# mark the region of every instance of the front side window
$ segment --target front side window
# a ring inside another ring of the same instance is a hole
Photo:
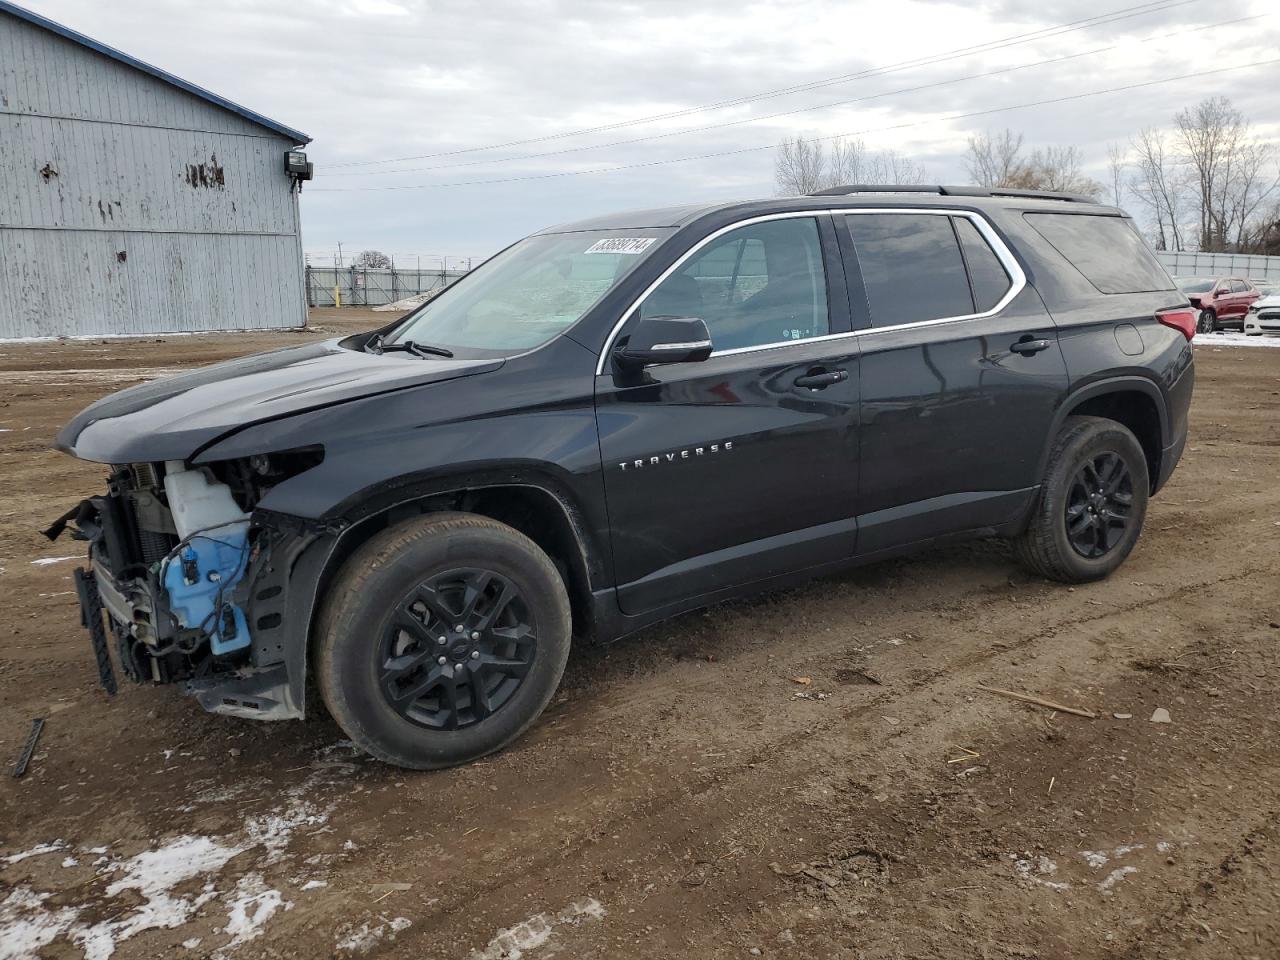
[[[928,214],[876,214],[852,214],[846,217],[862,275],[873,326],[890,326],[973,314],[975,310],[964,260],[949,216]]]
[[[614,231],[588,231],[527,237],[483,264],[455,286],[447,289],[413,314],[387,340],[393,342],[408,340],[432,346],[501,354],[533,349],[572,326],[610,289],[652,253],[673,231],[669,229],[631,229]]]
[[[817,220],[805,217],[765,221],[731,230],[698,250],[646,297],[640,307],[640,315],[700,318],[706,322],[716,351],[778,343],[824,335],[830,332],[825,274]]]

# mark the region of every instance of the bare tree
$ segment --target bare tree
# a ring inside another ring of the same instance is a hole
[[[1185,250],[1184,220],[1188,185],[1185,173],[1170,149],[1164,132],[1155,128],[1142,128],[1131,142],[1136,172],[1130,182],[1131,189],[1139,203],[1148,213],[1154,225],[1153,242],[1158,250]]]
[[[852,139],[840,138],[832,141],[826,180],[830,181],[831,186],[847,184],[922,184],[928,175],[925,168],[917,162],[895,150],[874,151],[867,148],[865,141],[859,138]]]
[[[1194,175],[1193,181],[1199,208],[1199,245],[1202,250],[1217,251],[1246,248],[1257,234],[1266,202],[1275,192],[1280,180],[1269,168],[1271,153],[1269,145],[1253,138],[1248,120],[1225,96],[1206,98],[1195,106],[1179,112],[1174,119],[1182,158]]]
[[[358,268],[389,268],[393,266],[392,258],[381,251],[371,249],[360,252],[353,261],[353,265]]]
[[[920,163],[893,149],[874,154],[873,177],[867,182],[874,183],[901,184],[923,184],[928,178],[927,169]]]
[[[812,193],[828,185],[826,156],[821,141],[808,141],[798,136],[793,139],[785,140],[778,146],[775,156],[775,180],[779,194],[801,196]]]
[[[1129,162],[1124,148],[1121,144],[1113,142],[1108,144],[1108,171],[1110,180],[1111,198],[1113,206],[1119,207],[1123,205],[1125,172]]]
[[[820,141],[808,141],[798,137],[780,144],[775,160],[775,180],[780,195],[802,195],[833,186],[852,184],[918,184],[924,182],[928,173],[922,165],[895,150],[869,151],[863,139],[838,138],[831,141],[829,154]]]
[[[975,184],[987,187],[1010,186],[1010,182],[1021,166],[1021,156],[1023,136],[1007,129],[994,134],[989,131],[969,136],[967,164],[970,176]]]
[[[1274,175],[1266,170],[1271,154],[1271,144],[1253,141],[1240,144],[1232,165],[1224,207],[1226,229],[1232,232],[1234,249],[1243,251],[1252,249],[1267,219],[1263,212],[1264,204],[1274,196],[1280,184],[1280,175]]]
[[[1083,159],[1079,148],[1074,146],[1048,146],[1034,150],[1026,161],[1019,164],[1000,186],[1007,186],[1039,190],[1046,190],[1079,194],[1099,199],[1104,191],[1103,185],[1082,173]]]

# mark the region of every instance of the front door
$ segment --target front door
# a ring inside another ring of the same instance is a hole
[[[847,298],[831,220],[825,215],[763,217],[711,235],[692,249],[640,303],[635,315],[698,317],[706,320],[715,349],[704,362],[649,366],[640,375],[623,373],[607,361],[596,387],[598,423],[620,608],[633,615],[715,594],[780,573],[847,557],[854,552],[859,360],[855,337],[830,335],[848,332]]]
[[[1035,291],[1024,285],[1020,269],[983,217],[958,211],[866,212],[843,216],[851,290],[867,305],[869,329],[861,336],[862,387],[859,512],[859,553],[869,553],[955,532],[990,527],[1014,518],[1027,504],[1039,479],[1039,459],[1058,404],[1069,384],[1055,326]]]

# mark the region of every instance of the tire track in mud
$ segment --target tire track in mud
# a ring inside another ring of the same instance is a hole
[[[625,860],[624,852],[645,846],[644,836],[661,836],[667,849],[706,846],[708,834],[722,834],[727,823],[751,818],[750,810],[770,811],[775,816],[796,803],[792,798],[761,800],[749,786],[758,768],[768,767],[770,781],[803,782],[803,772],[815,765],[815,753],[830,752],[820,742],[825,734],[873,717],[892,703],[897,711],[911,699],[920,699],[952,678],[962,685],[975,667],[1004,658],[1060,634],[1189,598],[1239,577],[1231,576],[1193,582],[1086,617],[1058,622],[1015,641],[1002,642],[998,648],[967,654],[933,671],[927,676],[904,680],[905,686],[873,696],[871,701],[842,708],[838,714],[813,722],[799,742],[793,732],[785,732],[741,757],[737,769],[717,768],[670,790],[635,801],[611,815],[596,816],[589,833],[544,853],[521,857],[517,876],[492,876],[484,880],[463,880],[463,891],[439,899],[430,921],[432,937],[439,936],[440,928],[458,921],[470,926],[464,915],[476,902],[513,903],[527,887],[529,876],[537,875],[568,899],[591,891],[571,889],[584,881],[583,873],[604,873],[608,867],[586,872],[578,866],[588,860],[615,862],[598,852],[605,847],[617,850],[616,858]],[[678,819],[673,812],[717,793],[734,798],[709,818],[703,813],[694,824],[682,829],[663,831]],[[625,804],[624,797],[608,797],[611,809]],[[408,934],[409,943],[428,934],[425,930]],[[548,896],[546,887],[542,887],[539,898]],[[565,878],[579,875],[565,887]],[[804,755],[794,759],[788,756],[799,751]],[[855,755],[864,748],[854,745]]]
[[[933,799],[920,787],[914,787],[907,791],[911,798],[899,804],[884,804],[883,809],[888,811],[875,819],[888,820],[888,838],[897,837],[898,844],[889,847],[893,861],[925,861],[932,857],[934,844],[945,850],[944,841],[957,835],[964,836],[964,815],[953,823],[940,823],[941,815],[945,810],[946,787],[942,787],[942,799]],[[829,803],[826,807],[827,821],[816,831],[810,827],[809,844],[795,847],[795,859],[809,859],[815,850],[813,833],[818,832],[817,850],[828,853],[832,844],[844,847],[846,851],[857,845],[878,845],[876,836],[863,832],[863,824],[855,823],[850,826],[850,817],[841,818]],[[710,936],[702,936],[683,943],[666,943],[664,947],[684,951],[693,956],[741,955],[751,943],[763,943],[763,937],[743,937],[734,945],[727,946],[721,933]],[[759,889],[751,887],[752,877],[738,878],[728,877],[720,890],[707,898],[722,904],[736,905],[744,923],[750,928],[753,923],[753,910],[750,905],[759,893]],[[1086,767],[1092,762],[1097,739],[1096,729],[1090,723],[1088,730],[1075,739],[1070,762],[1060,769],[1059,774],[1067,781],[1088,782],[1090,777],[1074,776],[1075,768]],[[1012,800],[1006,810],[998,809],[998,796],[996,802],[987,806],[993,811],[984,820],[982,832],[983,836],[995,833],[1000,824],[1012,824],[1019,828],[1023,819],[1036,817],[1036,805],[1015,805]],[[1037,749],[1054,751],[1056,764],[1061,758],[1060,751],[1053,748],[1037,748],[1033,740],[1039,732],[1032,730],[1033,747],[1029,749],[1019,745],[1019,740],[1028,740],[1027,736],[1020,737],[1015,735],[1012,739],[996,740],[995,745],[988,741],[984,749],[991,750],[992,755],[1011,753],[1021,756],[1030,753],[1035,754]],[[966,890],[969,878],[963,875],[972,865],[966,863],[964,856],[952,856],[953,863],[938,865],[935,857],[932,869],[935,878],[940,870],[946,874],[946,882],[954,884],[961,890]],[[1102,828],[1118,832],[1123,836],[1137,827],[1139,835],[1154,828],[1147,822],[1153,811],[1134,819],[1121,808],[1119,813],[1121,818],[1128,820],[1124,827],[1113,827]],[[1013,885],[1016,878],[1011,872],[998,874],[994,879],[990,871],[1003,861],[997,861],[979,870],[979,876],[989,889],[994,881],[997,893],[1001,887]],[[891,955],[952,957],[956,955],[958,944],[953,937],[946,949],[939,952],[909,952]],[[925,716],[925,722],[918,732],[918,739],[938,726],[946,726],[946,718],[928,717],[928,707],[921,709]],[[1118,677],[1115,686],[1126,687],[1135,687],[1144,685],[1143,678],[1121,668],[1122,676]],[[1063,806],[1077,804],[1082,808],[1090,810],[1088,794],[1062,796],[1060,791],[1059,801]],[[1226,827],[1226,809],[1219,811],[1211,800],[1209,812],[1211,816],[1209,827]],[[1082,952],[1066,946],[1059,952],[1036,952],[1038,956],[1069,957],[1086,956]],[[737,823],[751,824],[755,818],[755,810],[749,808],[740,810],[733,815]],[[844,759],[858,759],[860,754],[877,754],[875,749],[861,750],[858,745],[844,751]],[[711,819],[708,825],[719,835],[732,832],[732,822],[728,828],[724,827],[721,819]],[[900,885],[893,890],[883,890],[883,895],[900,904],[905,894]],[[782,812],[788,815],[804,810],[806,805],[802,799]],[[1021,914],[1014,903],[1014,909],[1009,911],[1015,931],[1019,928]],[[922,794],[925,814],[901,813],[904,809],[919,805]],[[979,914],[990,907],[988,902],[974,902],[973,909]],[[1094,881],[1106,879],[1110,884],[1125,876],[1122,872],[1113,877],[1104,878],[1098,873]],[[690,900],[699,895],[697,891],[686,891],[684,897],[686,910]],[[854,801],[855,806],[860,799],[864,809],[875,804],[868,804],[866,795],[857,795]],[[713,846],[704,837],[692,839],[692,845]],[[1138,730],[1139,735],[1161,728],[1140,726]],[[1104,897],[1111,896],[1110,891],[1104,892],[1107,884],[1101,884],[1097,891]],[[716,902],[705,905],[706,913],[714,913],[717,908]],[[1192,636],[1188,636],[1187,649],[1192,648],[1198,641]],[[1183,599],[1183,607],[1194,610],[1197,606]],[[766,860],[777,851],[771,850],[757,859]],[[559,876],[556,870],[548,869],[548,879]],[[806,796],[812,796],[814,791],[811,786],[802,791]],[[929,876],[914,878],[928,886]],[[993,951],[993,955],[1006,956],[1005,950]],[[1003,712],[1007,718],[1015,708],[1006,708]],[[944,737],[932,737],[938,742],[948,742]],[[973,952],[973,956],[987,956],[986,952]],[[653,950],[652,955],[664,955],[661,950]],[[1020,846],[1006,846],[1006,850],[1020,849]],[[865,918],[859,922],[864,925],[873,918]],[[839,945],[848,949],[851,943],[843,942]],[[759,881],[760,870],[756,870],[755,882]],[[841,759],[841,754],[837,752],[832,759]],[[1051,650],[1045,654],[1052,659],[1054,654]],[[1043,841],[1051,840],[1046,831]],[[1023,955],[1020,950],[1014,950],[1014,955]],[[1123,924],[1117,922],[1115,927],[1123,929]],[[819,951],[819,955],[829,955],[827,951]],[[1224,822],[1218,823],[1216,817],[1224,818]],[[1138,956],[1156,956],[1152,954],[1138,954]],[[1005,864],[1004,871],[1009,870],[1009,864]],[[1151,847],[1159,846],[1152,840]],[[1044,781],[1048,776],[1047,770],[1044,774]],[[993,896],[992,892],[988,890],[987,896]],[[971,742],[965,739],[955,742]],[[829,954],[835,954],[836,950],[830,950]],[[836,767],[834,762],[827,767]],[[621,849],[626,850],[627,846],[623,844]],[[1067,937],[1064,943],[1072,942]],[[941,775],[933,780],[941,780]],[[702,823],[707,827],[707,819]],[[1079,840],[1075,847],[1079,850]],[[629,923],[624,918],[621,923]],[[650,951],[641,951],[648,955]],[[1181,609],[1175,608],[1181,614]],[[881,850],[887,849],[881,845]]]

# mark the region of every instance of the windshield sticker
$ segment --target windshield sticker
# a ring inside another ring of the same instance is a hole
[[[640,254],[655,242],[657,238],[631,238],[620,237],[599,240],[593,244],[584,252],[588,254],[626,254],[631,255]]]

